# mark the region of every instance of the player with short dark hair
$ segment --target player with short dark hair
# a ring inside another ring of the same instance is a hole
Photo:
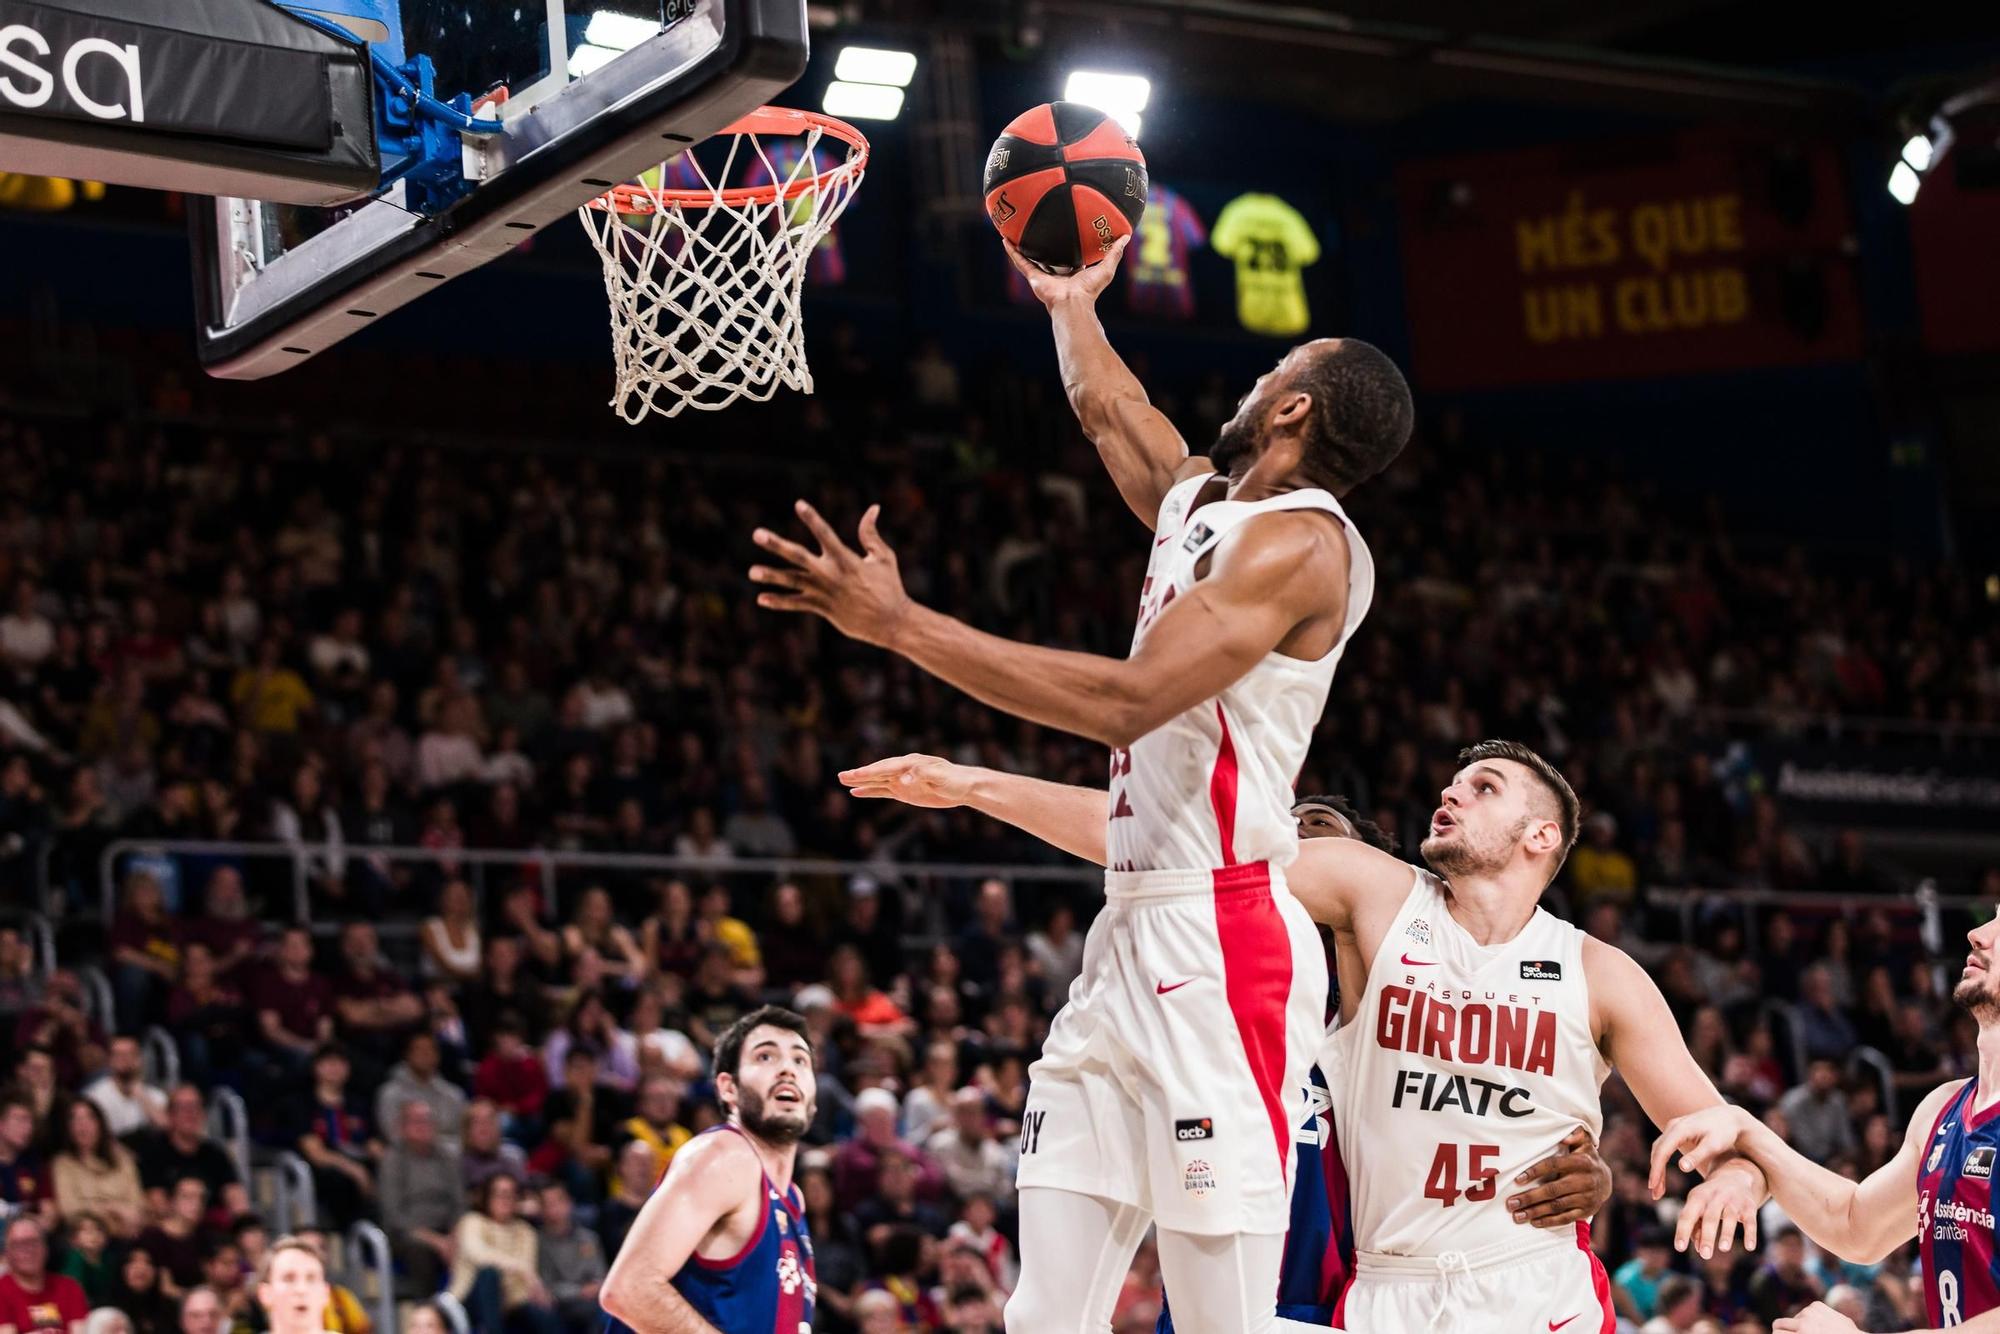
[[[1546,760],[1516,742],[1467,747],[1421,847],[1427,871],[1352,838],[1308,838],[1286,874],[1291,891],[1334,934],[1342,1024],[1328,1045],[1336,1070],[1328,1082],[1349,1172],[1357,1256],[1331,1323],[1360,1330],[1485,1331],[1497,1321],[1610,1324],[1609,1281],[1589,1248],[1586,1225],[1569,1237],[1515,1226],[1549,1198],[1548,1185],[1518,1191],[1528,1170],[1582,1126],[1595,1138],[1601,1126],[1600,1085],[1614,1064],[1646,1113],[1658,1123],[1723,1101],[1689,1053],[1658,986],[1630,957],[1542,911],[1538,901],[1571,846],[1575,811],[1567,784]],[[929,756],[903,756],[839,775],[857,796],[892,798],[930,807],[969,805],[1089,859],[1107,855],[1092,815],[1105,798],[1091,790],[956,766]],[[1762,1172],[1731,1154],[1689,1197],[1683,1218],[1709,1244],[1751,1221],[1765,1194]]]
[[[1977,1022],[1978,1067],[1974,1078],[1948,1081],[1928,1094],[1915,1110],[1896,1156],[1858,1183],[1807,1158],[1739,1106],[1707,1108],[1670,1122],[1652,1147],[1651,1186],[1656,1198],[1663,1192],[1667,1168],[1677,1154],[1684,1170],[1706,1171],[1719,1155],[1740,1151],[1766,1171],[1777,1203],[1806,1237],[1846,1261],[1873,1265],[1915,1236],[1919,1244],[1921,1281],[1929,1328],[1953,1328],[1984,1334],[2000,1331],[2000,1232],[1996,1232],[1993,1183],[2000,1146],[2000,1119],[1993,1115],[2000,1089],[2000,919],[1989,919],[1967,933],[1969,953],[1951,999]],[[1787,1334],[1857,1334],[1858,1326],[1824,1302],[1817,1302],[1773,1325]],[[1677,1229],[1676,1246],[1685,1250],[1692,1236],[1685,1225]]]
[[[802,1194],[793,1180],[798,1143],[813,1119],[816,1106],[814,1055],[806,1019],[788,1009],[766,1005],[740,1017],[719,1035],[714,1046],[714,1080],[728,1119],[683,1146],[633,1224],[598,1294],[611,1331],[640,1331],[650,1334],[798,1334],[811,1326],[816,1296],[816,1277]]]

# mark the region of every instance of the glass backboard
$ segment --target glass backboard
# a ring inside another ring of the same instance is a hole
[[[804,71],[807,55],[805,0],[300,0],[293,8],[313,13],[363,38],[395,65],[422,53],[436,68],[435,92],[444,100],[462,92],[485,102],[478,115],[503,122],[503,133],[462,136],[462,171],[470,189],[453,203],[435,207],[401,181],[367,201],[326,210],[229,197],[198,201],[192,212],[200,357],[212,375],[259,379],[297,364],[457,275],[502,257],[529,233],[568,217],[584,202],[712,135],[783,91]]]

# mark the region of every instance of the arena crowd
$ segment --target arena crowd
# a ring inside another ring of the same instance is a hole
[[[251,1275],[272,1228],[206,1116],[213,1089],[244,1093],[259,1164],[290,1150],[310,1164],[319,1230],[336,1242],[363,1219],[387,1232],[405,1305],[448,1291],[479,1329],[587,1330],[607,1264],[673,1152],[718,1117],[707,1053],[717,1031],[765,999],[805,1013],[820,1049],[819,1115],[801,1160],[826,1331],[996,1331],[1012,1277],[1013,1139],[1038,1041],[1080,967],[1092,880],[1008,875],[1060,857],[977,816],[857,805],[833,777],[841,767],[909,750],[1101,787],[1102,749],[987,712],[893,659],[751,605],[748,536],[804,490],[842,525],[875,500],[917,597],[1001,634],[1114,654],[1126,646],[1146,542],[1048,399],[984,400],[934,348],[887,368],[847,346],[846,393],[786,410],[787,455],[851,467],[759,466],[741,450],[638,459],[356,435],[190,416],[171,384],[153,411],[116,419],[0,403],[0,881],[19,910],[41,893],[60,948],[44,959],[20,914],[0,928],[0,1207],[7,1211],[0,1328],[38,1299],[135,1331],[260,1329]],[[1886,1161],[1918,1096],[1971,1066],[1970,1026],[1948,1006],[1962,922],[1927,940],[1910,911],[1835,909],[1832,897],[1898,892],[1926,868],[1877,856],[1862,832],[1795,828],[1740,740],[1897,726],[1927,737],[2000,724],[1995,603],[1965,574],[1767,540],[1730,528],[1723,505],[1574,459],[1481,453],[1444,420],[1350,505],[1380,562],[1378,605],[1342,668],[1299,791],[1342,793],[1411,851],[1460,745],[1490,735],[1524,740],[1562,765],[1590,814],[1551,903],[1650,965],[1715,1083],[1821,1160],[1860,1173]],[[1861,1268],[1815,1252],[1772,1211],[1761,1250],[1698,1263],[1669,1246],[1672,1217],[1644,1189],[1651,1128],[1614,1080],[1603,1144],[1618,1190],[1592,1231],[1634,1329],[1751,1331],[1822,1297],[1879,1331],[1921,1320],[1907,1253]],[[1161,1286],[1147,1247],[1118,1301],[1119,1334],[1152,1329]],[[1170,405],[1196,441],[1234,407],[1219,380]],[[140,1038],[172,1035],[181,1083],[148,1084]],[[542,852],[631,854],[672,864],[554,865]],[[371,1312],[348,1290],[328,1327],[366,1330]],[[2000,868],[1943,887],[2000,898]],[[993,865],[992,875],[924,872],[924,862]],[[1644,890],[1703,891],[1684,912]]]

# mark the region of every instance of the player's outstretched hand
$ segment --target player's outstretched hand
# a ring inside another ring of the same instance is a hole
[[[1733,1159],[1719,1164],[1713,1176],[1691,1188],[1676,1223],[1675,1248],[1683,1253],[1691,1247],[1705,1260],[1713,1256],[1716,1250],[1730,1251],[1740,1227],[1745,1251],[1756,1249],[1757,1217],[1766,1197],[1764,1178],[1747,1160]]]
[[[1003,238],[1003,244],[1012,263],[1027,281],[1031,291],[1044,305],[1052,307],[1061,299],[1079,297],[1092,302],[1108,287],[1131,238],[1129,234],[1118,239],[1103,260],[1066,275],[1052,274],[1026,258],[1013,242]]]
[[[1514,1182],[1531,1188],[1509,1198],[1506,1205],[1515,1222],[1546,1229],[1562,1228],[1592,1218],[1613,1193],[1613,1179],[1609,1166],[1605,1163],[1588,1131],[1579,1126],[1566,1137],[1553,1153],[1529,1167]]]
[[[838,778],[855,798],[894,800],[918,807],[938,809],[957,807],[966,804],[970,785],[969,770],[939,757],[923,754],[907,754],[877,761],[861,767],[840,772]]]
[[[1749,1116],[1742,1108],[1725,1105],[1707,1108],[1675,1118],[1667,1125],[1652,1147],[1649,1186],[1652,1198],[1657,1200],[1665,1193],[1667,1172],[1674,1154],[1679,1153],[1681,1170],[1708,1176],[1720,1156],[1735,1151]]]
[[[1774,1334],[1863,1334],[1853,1321],[1833,1310],[1822,1302],[1815,1302],[1794,1316],[1778,1319],[1773,1326]]]
[[[905,592],[896,556],[878,533],[879,506],[870,506],[859,521],[859,552],[849,548],[813,506],[801,499],[795,503],[796,511],[819,544],[818,552],[761,527],[752,534],[756,544],[788,564],[776,567],[760,565],[750,567],[749,579],[770,589],[758,594],[758,605],[770,609],[818,614],[851,638],[885,647],[914,604]]]

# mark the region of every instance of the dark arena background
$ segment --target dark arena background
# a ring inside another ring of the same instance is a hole
[[[263,1329],[249,1273],[271,1237],[320,1229],[339,1284],[330,1329],[478,1328],[492,1179],[533,1185],[513,1327],[597,1329],[596,1286],[672,1151],[720,1116],[708,1056],[716,1033],[764,999],[798,1007],[819,1037],[819,1110],[798,1162],[817,1254],[819,1331],[996,1331],[1017,1270],[1012,1182],[1026,1076],[1103,901],[1101,873],[980,815],[851,800],[838,771],[906,751],[1101,788],[1105,749],[992,712],[891,656],[754,605],[751,532],[807,496],[845,533],[872,502],[917,599],[1008,638],[1124,656],[1147,546],[1066,404],[1045,313],[1010,270],[979,197],[986,146],[1020,110],[1068,95],[1132,117],[1151,175],[1149,212],[1099,310],[1112,341],[1198,452],[1282,351],[1303,337],[1354,334],[1387,350],[1415,390],[1417,434],[1397,465],[1348,502],[1380,563],[1375,608],[1344,660],[1296,791],[1344,794],[1413,857],[1462,744],[1504,735],[1551,756],[1583,798],[1584,831],[1546,906],[1646,963],[1715,1085],[1823,1164],[1858,1176],[1885,1163],[1926,1091],[1976,1070],[1973,1021],[1949,1004],[1973,928],[2000,900],[2000,31],[1975,7],[1789,7],[1711,0],[1276,5],[1249,0],[853,0],[809,7],[811,63],[776,103],[819,111],[846,47],[912,52],[916,72],[840,103],[872,141],[866,181],[807,269],[803,318],[815,390],[629,426],[616,416],[600,264],[569,219],[278,376],[213,379],[196,356],[189,194],[20,172],[0,177],[0,826],[0,1208],[49,1226],[49,1260],[139,1334],[181,1329],[180,1293],[214,1287],[224,1329]],[[1769,1205],[1759,1248],[1702,1260],[1668,1245],[1683,1178],[1654,1204],[1644,1181],[1655,1130],[1614,1076],[1601,1143],[1616,1189],[1591,1229],[1626,1330],[1751,1332],[1823,1298],[1868,1331],[1927,1328],[1912,1245],[1864,1267],[1798,1242]],[[1153,1330],[1162,1286],[1148,1242],[1118,1299],[1117,1334]],[[404,1143],[408,1101],[434,1112],[437,1148]],[[126,1156],[79,1150],[106,1127]]]

